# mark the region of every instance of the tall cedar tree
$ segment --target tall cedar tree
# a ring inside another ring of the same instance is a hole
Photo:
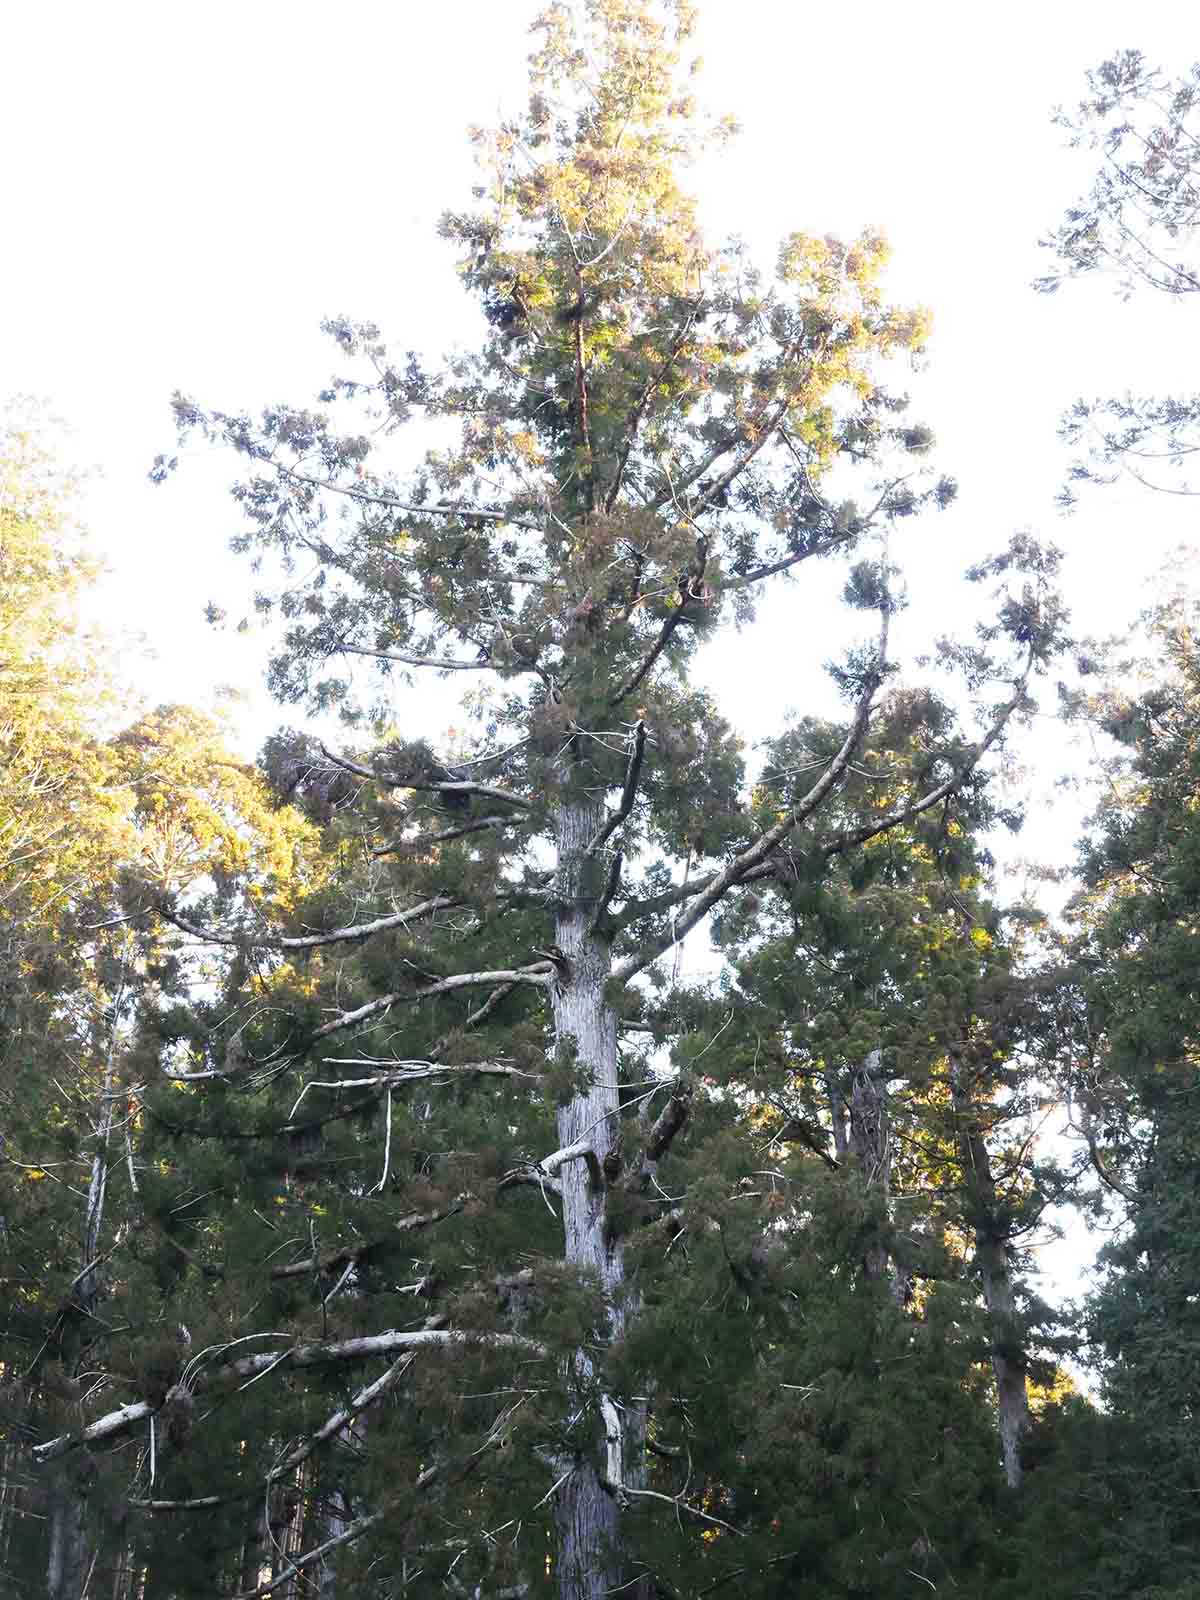
[[[1009,587],[978,645],[953,652],[985,714],[978,741],[946,737],[922,787],[916,771],[862,825],[840,826],[832,804],[867,736],[887,663],[891,576],[880,539],[894,521],[953,497],[946,479],[919,491],[887,456],[924,453],[931,439],[880,381],[882,359],[920,350],[928,319],[885,304],[883,241],[787,237],[768,286],[737,247],[707,247],[676,172],[704,146],[677,66],[694,18],[684,1],[592,0],[582,8],[553,7],[537,22],[527,113],[477,138],[483,174],[472,208],[442,223],[487,322],[481,347],[431,371],[413,354],[394,360],[372,326],[328,325],[356,375],[335,379],[313,411],[274,407],[257,420],[175,400],[179,427],[231,445],[248,463],[235,492],[250,522],[236,545],[280,578],[255,604],[286,624],[270,681],[280,698],[359,713],[343,663],[372,659],[388,685],[416,673],[473,675],[476,731],[451,752],[391,731],[357,754],[281,734],[266,753],[273,781],[325,827],[333,865],[325,892],[274,921],[264,905],[214,927],[177,895],[161,902],[172,925],[231,953],[228,994],[248,1008],[190,1043],[163,1172],[184,1174],[190,1148],[242,1139],[245,1203],[185,1224],[201,1253],[226,1234],[225,1341],[259,1339],[222,1356],[226,1385],[291,1368],[387,1357],[384,1375],[295,1429],[316,1448],[339,1440],[302,1530],[311,1547],[247,1571],[260,1594],[343,1557],[360,1587],[420,1563],[430,1577],[549,1584],[572,1600],[649,1586],[637,1530],[651,1516],[691,1517],[700,1531],[735,1537],[701,1501],[648,1487],[647,1407],[660,1402],[652,1360],[627,1361],[641,1298],[628,1251],[670,1207],[657,1170],[688,1123],[690,1092],[617,1043],[663,975],[655,965],[737,887],[809,874],[955,796],[1018,710],[1062,631],[1049,559],[1027,539],[974,575]],[[837,670],[853,709],[840,744],[770,816],[745,801],[739,742],[687,673],[699,643],[725,615],[749,627],[760,587],[827,557],[856,558],[845,597],[881,625]],[[387,468],[380,450],[414,419],[439,442],[405,480]],[[865,472],[871,509],[827,498],[835,467]],[[254,1446],[230,1444],[230,1467],[276,1447],[290,1461],[286,1415]],[[394,1261],[397,1239],[423,1252],[407,1285]],[[93,1423],[95,1441],[121,1437],[120,1411]],[[201,1472],[179,1502],[204,1509]],[[251,1152],[269,1132],[286,1159]],[[441,1299],[423,1324],[413,1302]]]

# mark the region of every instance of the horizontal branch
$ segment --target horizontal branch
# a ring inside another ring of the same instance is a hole
[[[450,658],[423,656],[392,650],[380,650],[357,646],[343,642],[336,647],[339,654],[350,653],[410,666],[435,668],[440,671],[478,671],[493,670],[493,664],[487,659],[462,660]]]
[[[191,937],[206,943],[242,948],[289,950],[307,950],[335,943],[358,942],[435,914],[442,910],[461,908],[465,902],[455,897],[442,895],[420,903],[403,912],[393,913],[362,923],[342,926],[324,933],[299,936],[262,935],[242,932],[231,933],[203,926],[162,905],[159,910],[162,917]]]
[[[575,1160],[583,1160],[587,1165],[590,1179],[594,1187],[603,1188],[604,1178],[598,1157],[590,1144],[585,1141],[579,1141],[569,1146],[561,1148],[537,1163],[537,1171],[553,1177],[562,1167]]]
[[[409,853],[418,854],[430,848],[479,832],[502,826],[513,826],[527,821],[529,817],[497,814],[483,817],[434,833],[429,833],[399,840],[391,844],[372,849],[371,856],[376,859],[399,853]]]
[[[411,1331],[394,1330],[328,1343],[294,1345],[241,1357],[205,1372],[195,1383],[227,1375],[244,1379],[256,1377],[276,1367],[305,1368],[433,1347],[514,1350],[536,1358],[545,1357],[547,1348],[538,1342],[518,1334],[439,1329],[426,1329]],[[104,1415],[78,1433],[67,1433],[33,1447],[30,1454],[39,1465],[63,1455],[82,1444],[93,1443],[127,1432],[134,1424],[153,1415],[160,1407],[147,1401],[137,1401]],[[167,1404],[176,1393],[170,1389],[162,1404]]]
[[[317,1029],[312,1036],[314,1040],[324,1038],[340,1030],[367,1021],[384,1013],[395,1005],[409,1003],[435,995],[477,986],[525,983],[548,988],[554,975],[553,963],[541,961],[526,968],[488,972],[457,974],[426,984],[415,990],[388,994],[331,1020]]]
[[[280,476],[322,490],[339,494],[363,503],[376,504],[417,516],[446,517],[503,524],[540,534],[546,532],[542,525],[515,517],[502,509],[448,504],[442,505],[421,505],[404,501],[382,492],[315,478],[268,458],[258,457],[266,465],[272,467]]]
[[[441,780],[425,774],[398,776],[385,773],[333,753],[323,744],[319,744],[320,751],[329,761],[342,770],[367,780],[382,783],[387,787],[466,796],[477,795],[483,798],[510,804],[525,810],[536,810],[535,803],[511,791],[470,780]]]

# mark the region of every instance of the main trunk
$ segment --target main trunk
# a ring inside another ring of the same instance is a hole
[[[606,864],[587,851],[604,819],[603,798],[565,798],[559,815],[556,936],[563,963],[553,993],[556,1045],[560,1055],[573,1057],[579,1089],[557,1115],[560,1147],[587,1143],[604,1172],[618,1159],[619,1117],[616,1016],[605,992],[611,964],[609,944],[592,927]],[[573,1380],[591,1407],[579,1425],[587,1442],[559,1469],[568,1472],[555,1500],[559,1535],[558,1580],[562,1600],[598,1600],[624,1581],[619,1536],[618,1486],[626,1481],[625,1461],[636,1471],[640,1454],[636,1419],[594,1395],[592,1358],[582,1349],[575,1354]],[[604,1186],[591,1162],[573,1159],[560,1170],[566,1262],[594,1276],[604,1290],[611,1338],[621,1335],[626,1314],[622,1249],[608,1234]]]

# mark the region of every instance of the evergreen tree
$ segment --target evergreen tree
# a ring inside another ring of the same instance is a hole
[[[1200,1462],[1191,1424],[1200,1376],[1196,1298],[1197,1176],[1200,1172],[1195,1123],[1197,1006],[1195,960],[1198,847],[1194,800],[1200,748],[1200,669],[1194,645],[1195,605],[1187,599],[1162,606],[1152,623],[1161,661],[1153,681],[1134,691],[1111,691],[1092,700],[1091,711],[1124,749],[1109,771],[1110,787],[1083,855],[1084,891],[1077,906],[1075,1005],[1067,1035],[1073,1114],[1096,1172],[1125,1215],[1125,1226],[1101,1255],[1108,1273],[1088,1312],[1113,1433],[1104,1484],[1109,1503],[1105,1593],[1115,1596],[1172,1596],[1190,1593],[1200,1544],[1196,1499]]]
[[[436,370],[390,354],[374,326],[329,324],[352,375],[335,378],[314,410],[274,407],[257,419],[176,401],[179,426],[233,446],[247,463],[236,493],[249,521],[237,544],[265,571],[255,608],[284,626],[270,681],[281,699],[341,709],[358,734],[342,749],[282,732],[262,758],[275,792],[322,831],[323,863],[277,884],[248,866],[212,872],[216,892],[142,874],[164,924],[215,954],[210,987],[185,1007],[145,1007],[138,1038],[164,1074],[145,1094],[143,1207],[171,1244],[146,1261],[165,1304],[186,1309],[192,1355],[160,1351],[135,1401],[115,1407],[112,1382],[89,1397],[86,1445],[107,1452],[149,1417],[170,1440],[131,1499],[147,1520],[148,1595],[287,1592],[302,1574],[356,1594],[462,1586],[587,1597],[672,1587],[693,1562],[711,1584],[739,1581],[729,1544],[761,1521],[728,1434],[784,1379],[784,1357],[760,1320],[737,1388],[699,1391],[679,1321],[732,1256],[770,1253],[777,1190],[745,1193],[745,1140],[700,1139],[688,1119],[724,1113],[653,1055],[658,962],[736,890],[779,882],[820,884],[866,845],[952,802],[1018,711],[1062,634],[1050,560],[1028,539],[973,575],[1001,580],[1002,598],[978,645],[953,652],[984,712],[976,741],[949,730],[863,823],[845,820],[837,802],[875,716],[895,598],[883,536],[895,522],[953,497],[947,479],[919,490],[893,458],[924,454],[932,440],[883,384],[882,361],[920,349],[927,318],[890,307],[881,294],[884,243],[789,236],[768,286],[737,247],[708,248],[677,172],[702,143],[678,63],[693,21],[688,5],[593,0],[578,14],[553,6],[538,23],[527,113],[478,139],[484,174],[472,208],[443,222],[486,323],[481,347]],[[723,616],[751,628],[758,589],[832,558],[849,559],[847,651],[836,671],[852,708],[839,741],[770,808],[746,801],[739,741],[688,675],[697,647]],[[898,1418],[875,1447],[847,1434],[839,1403],[816,1417],[802,1512],[851,1594],[874,1582],[894,1535],[848,1555],[819,1502],[830,1469],[892,1497],[904,1491]],[[391,725],[385,703],[361,704],[347,662],[376,662],[383,692],[414,674],[475,674],[469,731],[443,750]],[[895,1306],[838,1360],[860,1391],[907,1335]],[[388,466],[385,446],[414,417],[439,441],[405,477]],[[727,1502],[690,1477],[670,1429],[690,1415],[706,1431],[700,1458]],[[831,497],[835,473],[858,465],[870,509]],[[39,1441],[34,1459],[70,1460],[82,1441],[67,1431]],[[761,1414],[780,1473],[785,1441],[778,1410]],[[856,618],[876,615],[877,638],[858,643]],[[946,1405],[971,1409],[952,1380]]]

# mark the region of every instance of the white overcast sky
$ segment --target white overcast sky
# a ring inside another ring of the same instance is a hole
[[[215,684],[255,679],[261,645],[211,633],[200,617],[206,600],[235,597],[248,575],[223,552],[237,519],[226,493],[230,462],[196,453],[165,490],[145,480],[152,456],[173,446],[167,400],[174,387],[228,409],[310,399],[337,363],[316,325],[331,313],[376,320],[398,346],[436,353],[474,330],[434,223],[441,209],[464,202],[473,175],[464,126],[492,121],[521,94],[529,0],[343,0],[336,6],[301,0],[109,0],[109,4],[43,0],[6,8],[0,125],[6,234],[0,256],[0,395],[41,395],[73,427],[75,461],[102,466],[87,507],[96,549],[112,570],[103,595],[107,622],[143,633],[154,658],[128,662],[149,700],[209,701]],[[962,567],[1025,526],[1063,543],[1078,631],[1108,631],[1131,619],[1168,550],[1194,536],[1194,503],[1117,487],[1063,521],[1052,506],[1065,461],[1054,434],[1059,413],[1078,393],[1195,388],[1196,329],[1185,307],[1144,299],[1123,307],[1107,286],[1086,285],[1041,299],[1028,286],[1043,264],[1036,242],[1087,184],[1091,159],[1064,153],[1049,110],[1082,94],[1084,68],[1131,44],[1173,71],[1200,56],[1200,32],[1179,0],[1013,0],[1003,6],[932,0],[918,7],[863,0],[847,9],[792,0],[708,0],[701,17],[702,101],[742,122],[742,137],[697,178],[710,231],[741,234],[769,267],[778,238],[794,229],[845,234],[879,224],[893,241],[893,297],[932,306],[936,332],[915,408],[939,435],[938,465],[961,481],[959,506],[895,541],[914,595],[901,644],[911,653],[931,631],[960,623]],[[786,707],[830,706],[820,664],[838,648],[824,583],[804,581],[770,604],[764,645],[717,644],[707,668],[727,711],[753,738],[770,730]],[[1047,722],[1029,760],[1036,825],[1020,849],[1040,855],[1068,851],[1079,819],[1047,786],[1073,758]],[[278,716],[260,694],[242,715],[250,742]]]

